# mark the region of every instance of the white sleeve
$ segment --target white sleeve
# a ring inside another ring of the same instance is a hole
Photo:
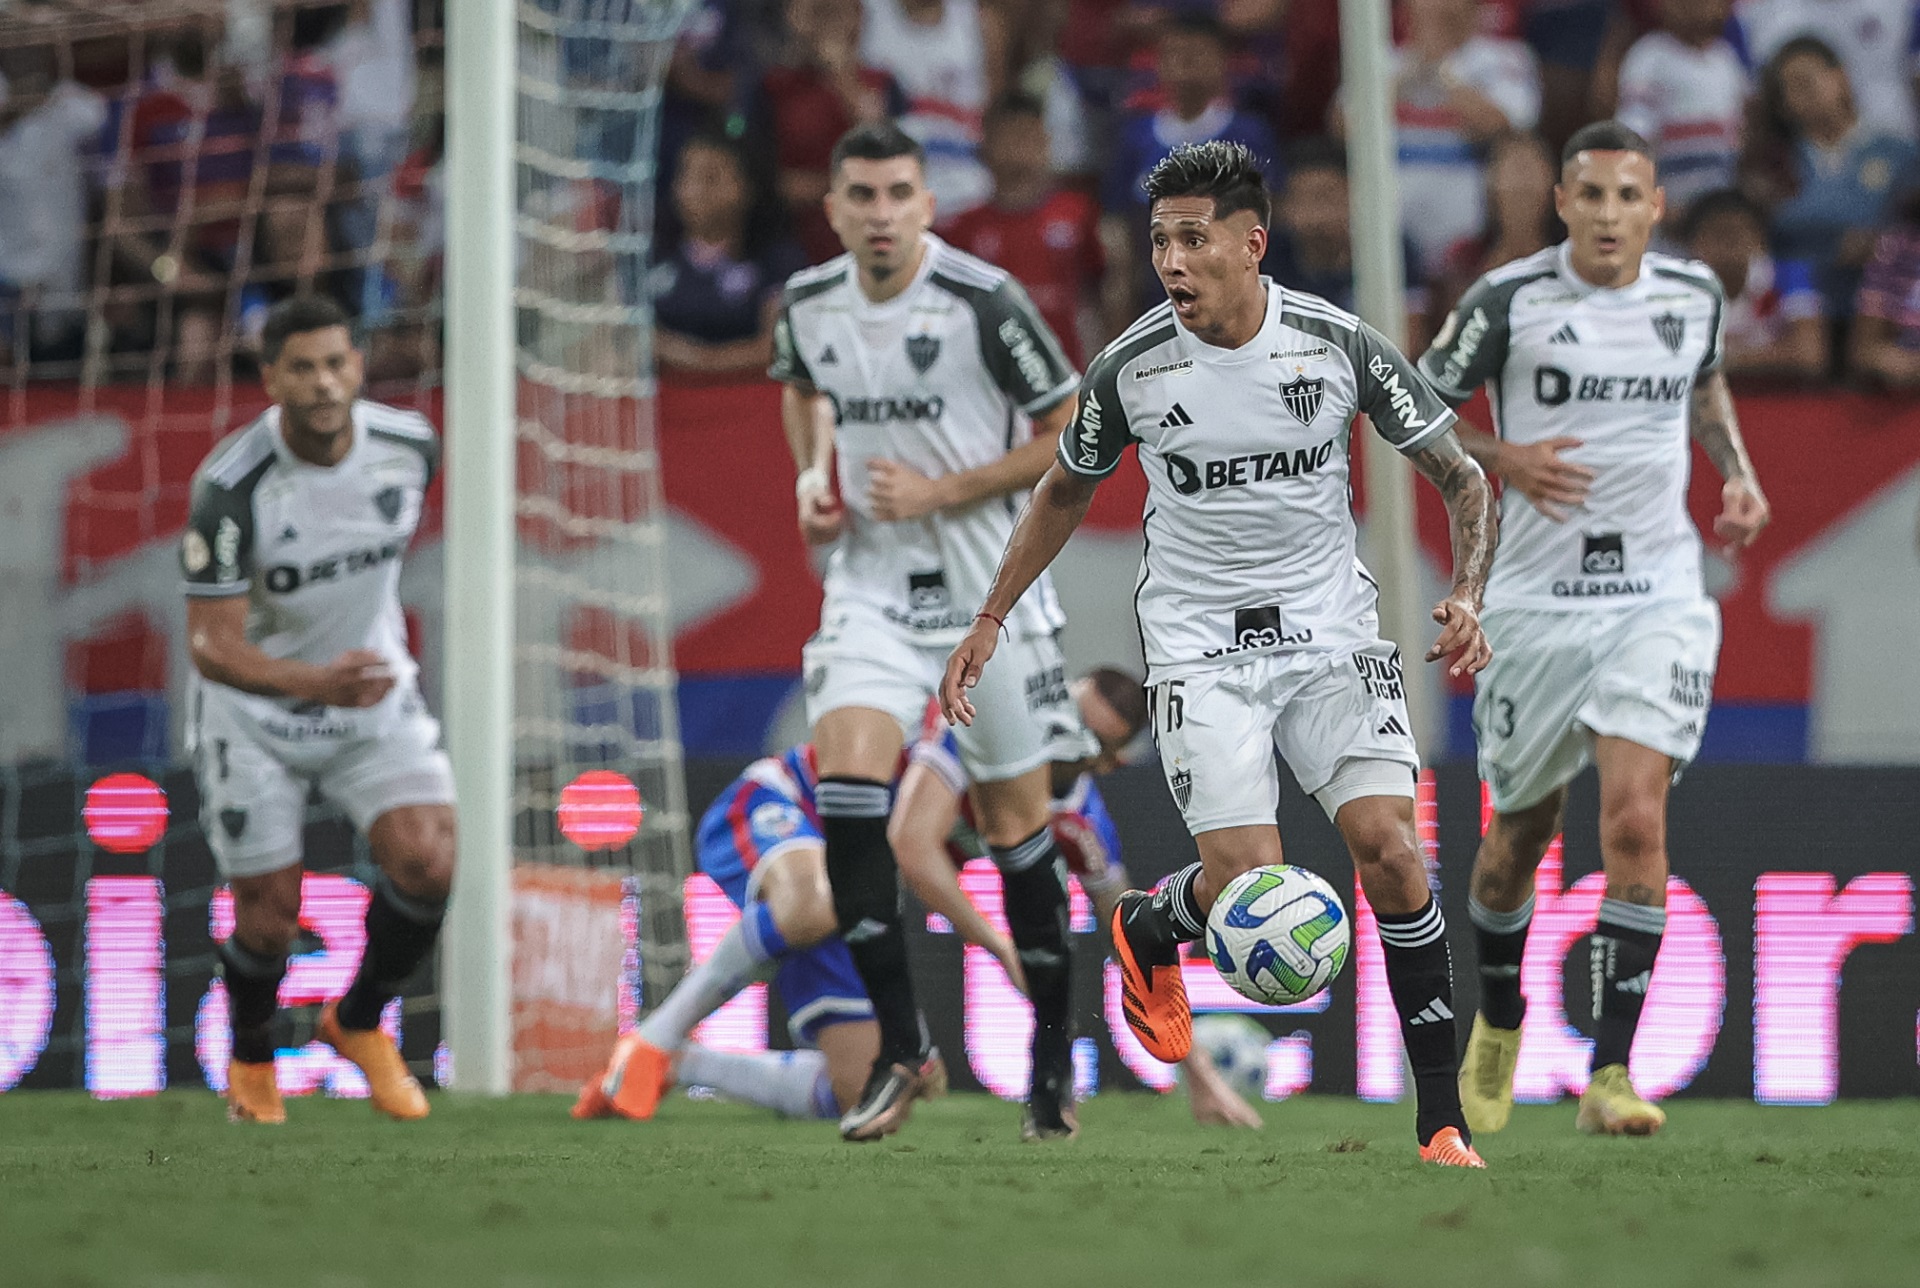
[[[1469,77],[1469,82],[1502,110],[1514,131],[1532,130],[1538,123],[1541,104],[1541,86],[1537,62],[1531,49],[1519,41],[1493,41],[1487,58]]]
[[[1632,46],[1622,62],[1619,79],[1617,120],[1651,141],[1657,140],[1663,116],[1662,108],[1663,88],[1659,74],[1657,51],[1644,36]]]

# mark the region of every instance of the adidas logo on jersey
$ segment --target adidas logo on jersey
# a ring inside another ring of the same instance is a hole
[[[278,539],[279,543],[289,543],[298,539],[298,533],[293,524],[288,523],[280,533]]]
[[[837,354],[833,346],[829,344],[822,351],[816,360],[816,364],[821,366],[832,365],[837,365],[838,361]]]
[[[1577,334],[1569,322],[1551,335],[1549,339],[1549,344],[1578,344],[1579,340]]]
[[[1376,731],[1377,735],[1386,736],[1390,735],[1404,737],[1411,736],[1396,716],[1389,716],[1386,722]]]
[[[1168,413],[1159,422],[1159,428],[1169,428],[1190,426],[1195,423],[1180,404],[1176,402]]]

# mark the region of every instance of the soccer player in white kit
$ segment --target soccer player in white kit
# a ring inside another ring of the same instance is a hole
[[[928,232],[934,212],[919,145],[890,123],[856,127],[835,145],[826,213],[849,253],[791,278],[776,331],[772,376],[784,384],[782,417],[799,472],[796,487],[802,532],[811,544],[838,540],[827,568],[821,626],[803,654],[807,710],[819,763],[818,803],[837,918],[881,1025],[881,1051],[861,1100],[840,1122],[843,1137],[864,1141],[892,1133],[904,1122],[932,1058],[909,977],[894,857],[887,838],[891,780],[939,682],[945,654],[973,621],[1012,523],[1016,498],[1041,476],[1072,408],[1077,376],[1024,292],[1005,272],[946,245]],[[1064,620],[1049,584],[1018,607],[1001,612],[1014,660],[980,696],[989,717],[959,741],[982,812],[982,832],[1003,875],[1007,915],[1034,1005],[1033,1080],[1021,1130],[1030,1139],[1073,1135],[1067,872],[1050,832],[1049,765],[1091,754],[1095,746],[1071,702],[1056,634]]]
[[[1151,894],[1127,892],[1110,923],[1129,1025],[1154,1057],[1175,1063],[1191,1048],[1191,1019],[1179,962],[1181,943],[1200,939],[1213,899],[1239,873],[1282,862],[1275,748],[1341,831],[1378,922],[1388,979],[1415,1077],[1420,1156],[1439,1165],[1480,1167],[1460,1109],[1446,928],[1417,845],[1413,808],[1418,758],[1408,722],[1398,649],[1379,637],[1375,586],[1358,559],[1349,496],[1349,424],[1359,412],[1443,492],[1452,524],[1455,582],[1432,616],[1443,627],[1426,660],[1452,656],[1454,675],[1477,672],[1488,655],[1477,615],[1496,535],[1488,480],[1455,438],[1452,415],[1393,344],[1351,314],[1259,275],[1271,209],[1258,162],[1244,146],[1218,141],[1175,149],[1147,178],[1153,265],[1169,296],[1094,359],[1055,460],[1019,521],[980,617],[948,661],[941,696],[948,717],[964,725],[977,715],[968,694],[996,681],[998,624],[1061,549],[1127,445],[1135,444],[1148,483],[1143,564],[1135,604],[1147,660],[1151,720],[1169,787],[1202,856]]]
[[[344,313],[328,300],[297,296],[269,311],[262,337],[263,380],[274,406],[217,445],[193,478],[189,521],[181,551],[193,676],[189,732],[206,838],[232,893],[235,929],[218,948],[232,1028],[227,1099],[235,1121],[283,1122],[270,1026],[299,918],[302,883],[302,826],[311,785],[343,810],[367,837],[380,874],[367,908],[365,953],[347,994],[323,1008],[316,1034],[365,1072],[375,1108],[399,1120],[425,1117],[428,1103],[391,1039],[378,1028],[381,1012],[436,943],[456,862],[453,781],[436,722],[420,698],[397,591],[401,558],[415,531],[439,453],[437,436],[421,416],[357,398],[364,370]]]
[[[1485,627],[1496,657],[1478,677],[1473,720],[1494,813],[1476,858],[1469,903],[1478,949],[1482,994],[1462,1073],[1463,1100],[1474,1131],[1496,1131],[1508,1121],[1524,1005],[1519,981],[1538,865],[1561,824],[1568,784],[1591,760],[1600,777],[1600,838],[1606,885],[1590,952],[1595,1029],[1591,1076],[1576,1121],[1588,1133],[1650,1135],[1665,1113],[1635,1092],[1627,1062],[1666,921],[1666,802],[1671,783],[1699,749],[1721,640],[1718,608],[1702,589],[1701,542],[1686,509],[1692,437],[1725,479],[1715,533],[1731,553],[1752,542],[1770,514],[1743,443],[1721,365],[1723,297],[1708,266],[1647,251],[1665,204],[1649,143],[1616,121],[1581,129],[1566,144],[1555,200],[1569,240],[1488,273],[1470,288],[1421,364],[1425,376],[1456,406],[1487,383],[1498,437],[1463,431],[1468,451],[1505,482],[1501,546],[1486,597]]]

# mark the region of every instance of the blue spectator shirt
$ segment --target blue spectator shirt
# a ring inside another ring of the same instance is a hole
[[[684,241],[671,248],[653,267],[648,278],[657,327],[699,341],[715,344],[751,339],[761,332],[765,302],[779,291],[788,276],[806,265],[805,256],[789,242],[781,241],[741,260],[726,256],[711,260],[691,256]]]
[[[1842,240],[1851,229],[1874,229],[1884,222],[1891,200],[1912,182],[1920,152],[1912,142],[1860,128],[1838,147],[1826,150],[1804,139],[1795,145],[1794,162],[1799,191],[1776,208],[1773,218],[1774,253],[1780,258],[1811,261],[1829,315],[1846,315],[1860,280],[1860,267],[1838,264]]]

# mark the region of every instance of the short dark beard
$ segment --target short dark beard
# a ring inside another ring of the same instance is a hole
[[[868,268],[867,273],[875,282],[881,282],[889,279],[894,270],[892,266],[876,265]]]

